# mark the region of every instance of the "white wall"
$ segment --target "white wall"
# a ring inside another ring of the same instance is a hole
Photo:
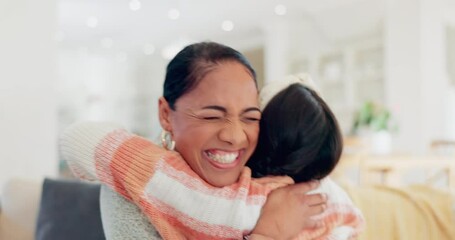
[[[152,139],[157,139],[161,131],[158,116],[158,98],[162,96],[163,90],[163,85],[165,77],[165,70],[169,60],[162,59],[160,56],[152,55],[154,56],[143,56],[137,58],[136,83],[138,87],[135,106],[136,111],[134,121],[135,119],[135,127],[134,131]]]
[[[390,0],[386,0],[386,11],[384,27],[384,50],[385,90],[387,105],[394,109],[399,128],[395,141],[395,149],[410,151],[412,148],[419,149],[423,144],[419,130],[422,122],[420,97],[421,81],[420,56],[421,57],[419,36],[420,32],[419,19],[419,6],[414,0],[402,0],[398,1]]]
[[[386,96],[388,105],[398,110],[397,115],[400,127],[396,143],[396,148],[403,151],[422,154],[426,152],[432,140],[450,137],[450,118],[446,111],[450,107],[449,97],[450,87],[447,74],[446,63],[445,24],[443,20],[444,0],[422,0],[418,1],[410,0],[387,0],[386,9],[384,44],[385,48]]]
[[[264,82],[267,83],[279,80],[288,73],[290,43],[289,39],[290,35],[290,29],[289,22],[280,19],[276,19],[267,23],[263,26],[264,36],[264,60],[265,64]]]
[[[57,169],[57,135],[55,77],[55,55],[56,47],[53,39],[56,23],[56,0],[35,1],[19,0],[12,1],[0,0],[0,186],[9,178],[16,176],[35,178],[56,175]]]
[[[445,0],[421,0],[420,5],[421,19],[420,48],[422,52],[421,60],[422,78],[422,83],[421,94],[424,101],[422,105],[423,113],[423,132],[422,137],[426,142],[423,144],[428,148],[432,140],[439,139],[447,139],[451,136],[449,126],[454,123],[449,121],[449,115],[446,111],[447,107],[454,109],[455,107],[449,100],[450,89],[455,86],[450,85],[446,57],[448,50],[446,42],[446,27],[443,12],[447,5]]]

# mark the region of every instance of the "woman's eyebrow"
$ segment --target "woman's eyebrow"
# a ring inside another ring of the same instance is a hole
[[[224,113],[227,113],[227,109],[224,107],[216,105],[210,105],[202,108],[203,109],[210,109],[220,111]],[[244,109],[242,112],[242,114],[253,111],[257,111],[257,112],[261,113],[260,109],[256,107],[251,107]]]
[[[246,108],[245,111],[244,109],[242,113],[248,113],[246,112],[256,111],[260,113],[261,113],[260,109],[256,107],[248,107],[250,108]]]
[[[224,113],[227,113],[227,109],[221,106],[215,105],[208,105],[210,106],[206,106],[201,109],[209,109],[216,110],[220,111]]]

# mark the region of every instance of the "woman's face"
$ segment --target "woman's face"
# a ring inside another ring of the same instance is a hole
[[[244,166],[256,147],[259,130],[259,122],[261,115],[258,106],[256,85],[251,75],[243,65],[233,61],[229,61],[220,64],[200,81],[196,88],[180,97],[175,104],[175,111],[169,110],[166,102],[161,98],[160,105],[160,111],[167,111],[167,115],[160,112],[161,116],[168,116],[167,123],[167,129],[171,132],[173,139],[176,143],[176,149],[196,173],[212,185],[220,187],[234,183],[238,178]]]

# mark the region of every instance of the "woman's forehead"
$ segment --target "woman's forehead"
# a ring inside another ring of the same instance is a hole
[[[204,75],[194,89],[195,90],[198,88],[213,88],[213,90],[222,90],[228,88],[236,88],[239,90],[248,90],[252,88],[257,91],[255,80],[247,68],[241,64],[233,61],[229,61],[221,63],[211,70]]]
[[[245,68],[243,65],[236,63],[232,63],[228,64],[224,64],[219,66],[214,70],[204,76],[200,81],[196,87],[186,94],[181,97],[177,102],[185,103],[190,103],[202,106],[205,105],[232,105],[230,104],[241,106],[248,105],[257,106],[258,90],[257,92],[256,84],[250,73]]]

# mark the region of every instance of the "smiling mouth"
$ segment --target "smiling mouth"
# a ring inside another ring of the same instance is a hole
[[[225,170],[237,167],[240,162],[241,162],[240,159],[244,150],[230,151],[226,151],[215,149],[210,149],[212,150],[208,150],[204,151],[204,154],[209,163],[214,167],[220,169],[225,169]]]
[[[238,158],[239,154],[239,152],[231,152],[215,151],[217,152],[210,151],[206,151],[207,156],[212,160],[219,163],[224,164],[228,164],[233,162]]]

